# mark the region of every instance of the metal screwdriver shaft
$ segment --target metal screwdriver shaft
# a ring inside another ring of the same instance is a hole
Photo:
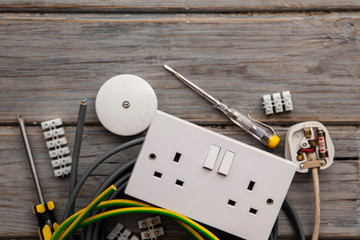
[[[175,75],[181,81],[207,100],[212,103],[214,107],[220,110],[233,122],[237,125],[245,130],[253,136],[270,149],[274,149],[278,144],[280,140],[278,136],[277,136],[272,128],[258,121],[253,119],[248,115],[242,113],[233,108],[228,106],[212,96],[202,89],[187,79],[183,76],[167,65],[164,65],[164,68]]]
[[[40,182],[38,176],[36,169],[35,164],[32,153],[30,145],[28,140],[24,122],[23,118],[22,119],[20,115],[17,116],[21,132],[21,133],[25,148],[28,159],[31,169],[32,174],[36,189],[39,201],[42,204],[46,203],[45,202],[41,188]]]
[[[41,240],[50,240],[53,233],[57,230],[59,226],[56,221],[54,213],[55,205],[53,201],[45,202],[42,191],[38,175],[36,169],[31,149],[27,136],[24,120],[19,115],[17,116],[20,128],[23,141],[30,166],[36,189],[39,200],[40,203],[32,207],[33,212],[37,217],[39,226],[38,229],[39,236]]]
[[[196,92],[203,97],[213,104],[217,106],[221,104],[221,102],[217,99],[212,96],[202,89],[183,76],[167,65],[164,65],[164,68],[168,70],[168,71],[172,73],[180,80]]]

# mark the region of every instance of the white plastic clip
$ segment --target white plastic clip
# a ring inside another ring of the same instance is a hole
[[[141,237],[143,240],[146,239],[157,239],[157,237],[164,235],[164,231],[162,227],[160,227],[158,228],[150,229],[146,231],[142,232],[141,233]]]
[[[291,97],[290,91],[286,91],[282,92],[282,93],[285,109],[286,111],[290,111],[294,109],[293,108]]]
[[[273,93],[272,95],[268,94],[267,95],[263,95],[263,109],[264,107],[266,115],[273,114],[274,112],[274,107],[276,113],[280,113],[284,111],[283,106],[285,109],[285,111],[289,111],[293,110],[293,103],[292,103],[290,91],[285,91],[280,94],[281,93]]]
[[[164,231],[162,227],[158,226],[160,227],[155,228],[156,225],[160,225],[161,223],[160,215],[155,217],[146,219],[138,221],[138,225],[140,229],[142,229],[146,228],[148,230],[141,232],[141,237],[143,240],[146,239],[157,239],[158,236],[164,235]]]
[[[157,217],[149,218],[142,220],[138,221],[138,225],[140,229],[154,227],[156,225],[161,224],[161,220],[159,216],[155,216]]]
[[[138,236],[132,235],[131,231],[130,231],[124,227],[121,223],[118,223],[115,227],[107,237],[108,240],[139,240]]]
[[[51,120],[40,123],[43,130],[48,130],[43,133],[45,139],[51,139],[45,143],[49,151],[49,155],[52,160],[51,163],[53,168],[55,168],[54,173],[55,177],[62,177],[70,174],[71,170],[70,165],[72,161],[70,154],[70,149],[66,146],[68,142],[65,136],[64,138],[65,131],[62,125],[62,120],[59,118]]]
[[[269,95],[263,95],[263,99],[264,103],[263,101],[265,111],[268,116],[268,114],[272,114],[274,113],[273,111],[273,107],[271,97],[271,95],[267,94]]]

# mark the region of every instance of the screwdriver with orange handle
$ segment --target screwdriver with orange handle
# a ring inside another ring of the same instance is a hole
[[[24,120],[19,115],[17,116],[21,132],[22,137],[32,173],[38,197],[40,203],[32,207],[33,212],[37,217],[39,226],[38,229],[38,233],[41,240],[50,240],[53,233],[57,230],[59,226],[56,221],[54,213],[55,205],[53,201],[45,201],[43,196],[41,187],[38,175],[36,170],[34,161],[30,145],[27,137],[27,133],[25,127]]]

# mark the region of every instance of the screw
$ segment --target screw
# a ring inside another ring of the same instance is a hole
[[[267,204],[268,205],[272,205],[274,203],[273,199],[269,198],[269,200],[268,198],[266,202]]]
[[[146,221],[145,223],[144,221],[142,224],[143,227],[146,227],[147,225]]]
[[[300,169],[303,169],[304,168],[304,164],[300,164]]]
[[[312,147],[316,147],[317,145],[318,144],[314,141],[312,140],[309,142]]]
[[[304,147],[308,146],[307,145],[307,143],[305,142],[301,145]]]
[[[145,237],[148,238],[150,237],[150,234],[149,233],[145,233]]]
[[[155,230],[157,231],[154,231],[154,233],[157,237],[159,235],[159,231]]]
[[[130,103],[128,101],[124,101],[122,104],[123,108],[127,109],[128,108],[130,107]]]
[[[325,165],[325,161],[321,161],[321,163],[320,161],[321,165]]]
[[[151,160],[155,160],[156,159],[156,155],[153,153],[152,152],[149,156],[150,161]]]

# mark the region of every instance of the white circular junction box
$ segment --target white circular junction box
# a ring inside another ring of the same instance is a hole
[[[157,98],[155,93],[151,86],[143,79],[134,75],[124,74],[113,77],[104,83],[99,90],[96,99],[95,107],[98,118],[104,127],[116,135],[129,136],[137,134],[147,129],[154,117],[157,109]]]

